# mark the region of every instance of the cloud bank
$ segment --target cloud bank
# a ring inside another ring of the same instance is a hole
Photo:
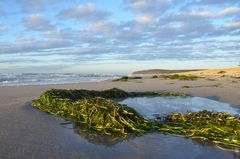
[[[215,60],[235,63],[240,60],[240,2],[236,0],[223,0],[219,1],[207,0],[168,0],[164,1],[160,0],[120,0],[115,3],[110,3],[104,0],[100,5],[98,1],[84,2],[76,0],[72,1],[64,0],[60,2],[55,0],[35,0],[31,1],[23,0],[10,0],[6,2],[0,2],[0,58],[1,56],[0,64],[3,69],[12,65],[14,63],[7,61],[14,61],[16,65],[24,65],[21,61],[24,57],[29,58],[26,61],[27,65],[33,66],[37,63],[40,65],[47,62],[51,63],[53,60],[59,60],[66,59],[67,65],[72,66],[82,63],[86,64],[94,62],[108,63],[112,61],[122,61],[123,63],[132,61],[141,62],[146,61],[151,62],[165,60],[179,60],[183,61],[202,60]]]

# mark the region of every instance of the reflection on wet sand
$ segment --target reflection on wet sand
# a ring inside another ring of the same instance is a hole
[[[113,138],[82,128],[78,126],[69,126],[68,124],[67,128],[73,128],[76,133],[80,135],[81,139],[80,145],[84,145],[84,149],[81,150],[82,153],[88,154],[89,158],[98,158],[100,157],[95,155],[101,153],[101,158],[105,157],[112,158],[154,158],[164,158],[171,159],[186,158],[190,159],[211,158],[226,159],[224,158],[233,159],[240,159],[240,154],[239,150],[223,151],[219,149],[212,144],[206,141],[194,140],[183,137],[179,137],[155,133],[151,133],[140,136],[127,138]],[[164,98],[164,102],[166,103],[166,100],[175,100],[173,106],[180,105],[178,110],[184,111],[188,111],[189,106],[192,106],[191,110],[199,110],[203,105],[205,109],[207,105],[210,105],[209,109],[214,110],[229,110],[233,113],[238,113],[238,110],[225,103],[221,103],[211,100],[203,98],[192,98],[194,99],[186,98],[187,102],[182,99],[168,99]],[[159,112],[152,113],[156,110],[160,108],[155,105],[160,103],[156,100],[162,100],[162,97],[152,98],[147,98],[143,97],[139,98],[130,98],[120,102],[128,105],[134,108],[145,116],[149,117],[158,115],[162,111],[166,113],[166,110],[173,112],[170,107],[171,103],[166,106],[168,107],[162,107]],[[95,153],[89,155],[89,151],[94,151]],[[148,107],[152,105],[154,109],[152,110]],[[194,103],[198,101],[198,102],[194,108]],[[211,104],[205,104],[209,102]],[[189,100],[191,101],[189,105]],[[83,141],[87,141],[87,143]]]
[[[114,146],[116,144],[121,142],[125,140],[125,138],[116,138],[105,135],[100,134],[95,131],[88,130],[82,127],[77,127],[73,130],[78,134],[79,134],[79,135],[90,143],[97,145],[102,145],[108,147]]]
[[[198,140],[194,140],[182,137],[171,136],[157,133],[152,133],[132,138],[124,139],[113,139],[109,137],[100,135],[96,132],[85,130],[80,128],[76,128],[75,132],[79,134],[82,140],[79,144],[85,147],[81,151],[81,152],[88,155],[89,158],[104,158],[104,156],[108,158],[127,158],[131,159],[135,158],[144,159],[148,158],[155,159],[163,158],[172,159],[186,158],[191,159],[211,158],[224,159],[240,159],[240,153],[236,151],[223,151],[215,147],[210,143]],[[89,153],[89,151],[93,151],[95,153]],[[101,156],[97,156],[97,154],[101,154]],[[83,141],[87,141],[87,143]]]

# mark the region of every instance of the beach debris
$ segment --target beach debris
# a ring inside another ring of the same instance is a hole
[[[138,79],[142,79],[142,77],[138,76],[124,76],[122,77],[117,79],[111,80],[114,82],[123,81],[121,82],[126,82],[130,80]]]
[[[152,78],[159,78],[159,76],[157,75],[153,75]]]

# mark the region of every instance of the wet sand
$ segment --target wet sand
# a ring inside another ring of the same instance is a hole
[[[31,107],[30,103],[40,95],[44,91],[53,88],[76,89],[93,89],[98,90],[107,89],[115,87],[129,91],[165,91],[184,92],[196,96],[206,97],[232,104],[236,106],[240,106],[240,80],[229,78],[219,78],[216,80],[200,79],[196,81],[183,81],[171,80],[147,79],[133,80],[129,82],[115,82],[107,81],[96,83],[73,84],[59,85],[27,86],[18,86],[0,87],[0,158],[8,159],[17,158],[32,158],[36,159],[45,158],[128,158],[158,158],[160,157],[152,155],[158,151],[157,155],[162,154],[161,158],[211,158],[214,153],[216,158],[239,158],[238,154],[234,154],[230,152],[224,152],[212,147],[205,149],[200,146],[193,141],[189,139],[186,142],[178,143],[177,147],[172,147],[167,143],[177,140],[185,140],[187,139],[169,137],[165,138],[160,134],[151,134],[118,144],[113,147],[106,147],[102,145],[95,145],[88,142],[77,134],[71,129],[64,128],[59,124],[64,121],[59,118],[52,116]],[[194,147],[195,144],[195,153],[181,153],[189,148]],[[167,151],[167,146],[176,150],[176,156]],[[191,88],[181,88],[184,86],[191,86]],[[155,141],[159,137],[159,142]],[[164,152],[159,150],[166,150]]]

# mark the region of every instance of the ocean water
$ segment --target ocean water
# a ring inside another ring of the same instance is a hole
[[[31,85],[58,84],[80,83],[89,82],[97,82],[109,79],[113,79],[121,76],[117,75],[113,75],[107,74],[109,75],[101,74],[85,74],[65,73],[23,73],[19,74],[9,73],[0,73],[0,86],[7,86],[26,85]]]

